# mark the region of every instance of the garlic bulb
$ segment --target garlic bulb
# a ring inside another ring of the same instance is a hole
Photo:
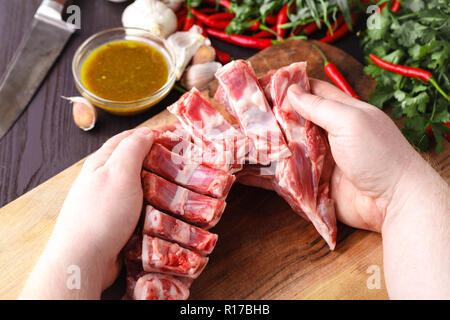
[[[195,25],[188,31],[182,32],[177,32],[173,34],[167,39],[167,43],[170,48],[175,56],[176,65],[175,70],[177,80],[180,79],[186,67],[192,58],[199,48],[203,45],[210,45],[210,41],[201,34],[201,28]]]
[[[83,97],[61,97],[72,102],[73,106],[72,111],[75,124],[84,131],[88,131],[94,128],[95,124],[97,120],[97,111],[95,107],[87,100]]]
[[[175,12],[180,8],[183,2],[183,0],[161,0],[164,4]]]
[[[124,27],[131,27],[144,29],[164,38],[166,38],[174,32],[176,31],[177,25],[177,19],[175,13],[162,2],[157,0],[137,0],[128,6],[124,11],[122,15],[122,23]]]
[[[187,68],[181,80],[181,84],[186,88],[190,90],[194,87],[200,90],[204,89],[213,79],[214,81],[216,71],[223,66],[218,62],[213,62],[208,62],[207,63],[191,65],[191,66]]]

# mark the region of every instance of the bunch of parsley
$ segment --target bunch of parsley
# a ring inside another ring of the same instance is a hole
[[[398,13],[393,13],[386,9],[381,12],[379,28],[367,29],[362,40],[362,45],[365,55],[372,53],[379,57],[392,63],[425,69],[431,72],[439,84],[446,92],[450,92],[449,68],[450,46],[450,5],[449,0],[404,0],[401,9]],[[436,143],[436,150],[439,154],[443,148],[444,134],[449,134],[450,130],[445,124],[450,122],[449,102],[430,85],[417,79],[408,78],[382,69],[374,64],[367,58],[369,63],[363,70],[376,79],[377,85],[368,102],[380,108],[391,105],[393,118],[400,118],[405,117],[404,126],[402,132],[411,144],[421,151],[427,151],[430,146],[430,138],[427,134],[427,128],[431,127]]]

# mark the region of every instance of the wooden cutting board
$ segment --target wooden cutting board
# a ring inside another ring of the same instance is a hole
[[[227,207],[220,222],[212,231],[219,234],[219,240],[207,267],[191,287],[191,298],[196,299],[383,299],[387,298],[383,275],[381,238],[378,234],[362,231],[339,225],[337,246],[335,251],[330,251],[313,226],[297,216],[283,200],[273,192],[235,184],[227,199]],[[48,240],[60,208],[70,187],[82,165],[80,161],[4,207],[0,211],[0,299],[15,299]],[[294,40],[271,47],[250,58],[258,76],[273,68],[278,68],[296,61],[308,61],[308,76],[326,80],[322,65],[323,61],[308,41]],[[361,64],[341,50],[329,45],[319,44],[331,61],[335,63],[362,98],[366,100],[376,83],[363,73]],[[142,124],[151,127],[172,122],[174,118],[166,110]],[[441,168],[449,168],[449,152],[433,159]],[[381,279],[379,288],[370,288],[366,285],[378,272]],[[123,292],[123,278],[116,282],[117,292],[111,296],[120,297]],[[213,94],[217,85],[214,81],[209,88],[209,94]],[[449,169],[445,173],[448,179]]]

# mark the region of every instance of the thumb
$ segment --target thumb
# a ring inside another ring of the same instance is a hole
[[[105,164],[105,166],[116,168],[125,174],[139,174],[141,170],[144,159],[149,152],[154,140],[154,133],[149,128],[143,127],[136,130],[130,135],[121,141]]]
[[[305,91],[301,86],[294,84],[289,87],[287,95],[288,100],[293,109],[303,117],[321,127],[330,133],[336,133],[337,129],[342,127],[344,121],[346,122],[347,117],[358,111],[358,109],[349,106],[333,100],[329,100],[322,97],[311,94]]]

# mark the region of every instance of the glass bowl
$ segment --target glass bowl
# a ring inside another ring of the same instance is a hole
[[[166,96],[172,88],[175,82],[175,56],[168,46],[166,41],[150,32],[142,29],[134,28],[121,28],[108,29],[95,34],[82,43],[75,53],[72,63],[72,71],[76,86],[81,95],[96,106],[110,113],[118,115],[133,115],[144,111],[156,104]],[[81,70],[84,62],[92,51],[105,44],[112,42],[124,40],[132,40],[142,42],[153,47],[163,55],[167,63],[168,69],[168,77],[166,83],[159,89],[146,97],[140,99],[129,101],[117,101],[105,99],[94,94],[87,89],[83,84],[81,80]]]

